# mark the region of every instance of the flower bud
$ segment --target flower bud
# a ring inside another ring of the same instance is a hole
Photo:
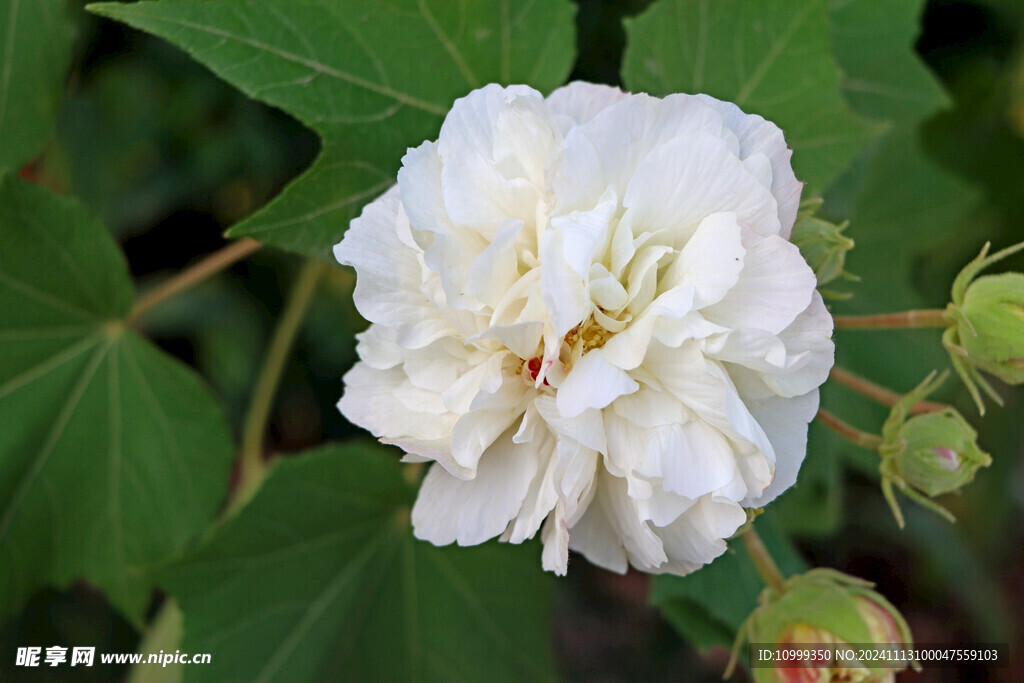
[[[871,584],[831,569],[815,569],[787,580],[781,592],[768,588],[762,594],[759,605],[744,624],[744,634],[751,643],[787,647],[804,645],[827,646],[848,644],[907,647],[912,647],[912,635],[903,617],[885,598],[871,589]],[[783,681],[889,681],[899,669],[870,667],[867,662],[833,660],[816,662],[805,661],[790,667],[754,668],[752,672],[757,683]]]
[[[958,412],[951,408],[940,412],[914,416],[905,422],[899,431],[902,448],[891,456],[891,466],[894,474],[906,484],[931,497],[954,491],[972,481],[978,468],[991,465],[991,457],[979,449],[976,443],[977,433]]]
[[[958,333],[960,344],[967,353],[968,362],[1010,384],[1024,383],[1024,273],[1004,273],[999,275],[982,277],[970,284],[966,291],[963,302],[958,308]]]
[[[822,203],[822,199],[812,199],[803,202],[791,235],[791,241],[798,246],[802,255],[814,272],[819,287],[838,278],[858,279],[844,271],[846,253],[854,247],[854,241],[841,233],[847,227],[848,221],[838,225],[834,224],[814,215]],[[849,296],[844,294],[832,294],[834,298]]]
[[[985,391],[997,404],[1002,404],[1002,400],[979,371],[984,371],[1010,384],[1024,384],[1024,274],[1011,272],[974,279],[982,269],[1024,248],[1024,242],[987,257],[988,243],[979,256],[964,268],[954,282],[951,302],[947,308],[946,317],[950,324],[943,336],[943,342],[950,354],[954,366],[983,414],[984,407],[978,387]]]
[[[934,371],[917,387],[894,405],[883,428],[883,443],[879,448],[883,492],[900,526],[903,527],[903,519],[893,491],[893,485],[898,486],[908,497],[953,521],[952,515],[930,498],[957,490],[972,481],[978,468],[991,465],[991,457],[977,447],[977,433],[955,409],[951,408],[920,415],[908,416],[913,406],[935,390],[944,380],[948,373],[944,373],[937,378]]]

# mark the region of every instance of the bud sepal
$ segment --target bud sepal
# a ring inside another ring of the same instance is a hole
[[[758,606],[745,621],[736,640],[726,678],[731,674],[743,643],[771,643],[779,645],[872,643],[881,646],[892,645],[907,649],[913,645],[912,634],[901,614],[882,596],[872,589],[874,584],[831,569],[819,568],[786,579],[781,590],[769,587],[760,594]],[[782,680],[794,680],[793,669],[804,668],[808,676],[796,678],[800,680],[886,680],[896,671],[891,668],[872,667],[868,662],[835,662],[817,667],[810,663],[795,663],[791,669],[757,668],[752,670],[753,679],[759,683]]]
[[[948,375],[948,371],[937,377],[933,371],[925,380],[894,405],[882,429],[883,442],[879,449],[883,493],[900,527],[904,526],[903,516],[895,497],[894,486],[914,501],[941,515],[950,521],[956,520],[948,510],[932,500],[936,496],[956,491],[972,481],[978,469],[991,464],[991,456],[977,447],[977,433],[955,409],[948,407],[941,410],[917,415],[911,415],[912,408],[938,388]]]
[[[980,372],[984,371],[1011,385],[1024,383],[1024,274],[1012,272],[975,278],[982,270],[1024,248],[1024,241],[1001,251],[991,256],[987,256],[990,245],[986,243],[980,254],[959,273],[952,287],[951,302],[944,313],[948,326],[943,336],[943,343],[950,355],[953,365],[983,415],[985,410],[981,392],[988,394],[997,404],[1002,405],[1002,399]]]
[[[813,198],[801,202],[796,222],[792,230],[790,241],[798,247],[804,259],[815,273],[819,290],[825,298],[838,299],[849,299],[852,294],[824,290],[820,290],[821,286],[839,278],[856,281],[861,278],[844,271],[846,254],[854,247],[854,241],[842,233],[850,221],[834,224],[815,215],[823,203],[822,198]]]

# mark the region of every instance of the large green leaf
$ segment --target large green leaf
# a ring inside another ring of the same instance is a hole
[[[6,175],[0,182],[0,393],[0,615],[17,609],[32,591],[47,583],[65,584],[80,577],[99,585],[128,616],[140,619],[150,587],[140,570],[153,563],[167,560],[208,523],[225,491],[232,453],[227,427],[218,405],[196,375],[127,328],[123,321],[131,306],[132,290],[125,262],[104,227],[73,202]]]
[[[231,235],[246,235],[272,245],[324,257],[362,206],[394,182],[404,150],[434,136],[455,98],[489,82],[524,82],[546,91],[560,85],[569,73],[574,57],[573,6],[566,0],[475,0],[467,3],[444,0],[220,0],[199,3],[186,0],[163,0],[128,5],[108,3],[89,6],[91,10],[160,36],[185,49],[227,81],[254,97],[291,113],[321,135],[324,149],[315,164],[266,208],[231,229]]]
[[[626,21],[627,45],[623,61],[623,78],[629,89],[663,95],[673,92],[705,93],[737,104],[747,112],[761,115],[782,127],[788,143],[794,150],[793,164],[798,177],[808,183],[808,195],[822,191],[879,130],[849,110],[840,93],[840,72],[833,58],[828,36],[828,0],[660,0],[638,18]]]
[[[70,65],[74,26],[70,19],[66,0],[0,0],[0,172],[5,168],[18,168],[36,155],[51,133],[65,77]]]
[[[949,99],[942,87],[914,50],[914,44],[919,32],[919,19],[926,0],[845,0],[833,3],[830,20],[835,56],[846,77],[842,82],[842,91],[855,111],[870,118],[894,121],[899,124],[912,123],[948,104]]]
[[[679,632],[696,646],[705,649],[713,645],[730,646],[740,626],[757,604],[757,599],[764,587],[764,582],[742,546],[742,540],[738,538],[731,541],[729,550],[709,565],[685,577],[666,575],[656,577],[653,582],[650,601]],[[784,575],[788,576],[805,571],[808,567],[791,543],[767,517],[756,521],[756,528]]]
[[[195,554],[161,573],[161,583],[177,600],[186,618],[183,651],[213,653],[212,664],[186,670],[186,680],[217,681],[532,681],[553,679],[547,598],[549,584],[532,549],[493,543],[475,548],[439,548],[414,540],[408,523],[412,492],[401,476],[396,458],[374,445],[334,445],[279,462],[252,503]]]

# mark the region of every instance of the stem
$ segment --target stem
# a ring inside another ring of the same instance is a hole
[[[869,380],[837,366],[833,366],[829,374],[830,378],[886,406],[893,406],[902,399],[902,396],[898,393],[874,383]],[[919,401],[909,410],[913,414],[944,411],[948,406],[940,403],[927,401]]]
[[[253,253],[262,246],[258,241],[244,238],[228,245],[204,258],[153,289],[136,302],[127,318],[128,323],[133,322],[156,306]]]
[[[265,464],[263,456],[264,433],[276,392],[292,346],[316,290],[320,278],[325,274],[327,266],[318,260],[310,259],[303,265],[296,278],[274,331],[259,375],[256,382],[250,404],[245,418],[242,435],[239,482],[231,508],[236,509],[248,501],[259,487],[265,475]]]
[[[879,436],[862,431],[846,423],[823,409],[819,409],[817,416],[819,420],[831,429],[856,445],[870,450],[875,451],[882,445],[883,439]]]
[[[889,314],[858,316],[834,316],[835,328],[856,329],[883,329],[904,328],[949,327],[944,317],[945,311],[941,309],[922,309]]]
[[[784,591],[785,579],[760,537],[752,526],[742,536],[748,555],[767,586],[780,592]]]

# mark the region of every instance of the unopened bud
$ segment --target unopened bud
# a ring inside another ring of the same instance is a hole
[[[951,408],[940,412],[914,416],[905,422],[899,432],[901,449],[891,456],[893,469],[896,475],[908,485],[930,497],[937,496],[957,490],[972,481],[978,469],[991,464],[991,457],[979,449],[976,443],[977,433],[956,410]]]
[[[947,408],[940,411],[911,416],[911,409],[936,389],[946,378],[948,371],[937,377],[933,371],[923,382],[894,405],[883,427],[883,443],[879,448],[883,492],[899,525],[903,527],[903,517],[895,498],[893,487],[897,487],[911,499],[953,521],[951,513],[930,498],[957,490],[972,481],[978,469],[991,464],[991,457],[976,446],[977,433],[955,409]]]
[[[751,643],[770,644],[786,647],[803,645],[838,646],[849,644],[885,646],[895,646],[901,649],[912,647],[913,641],[909,628],[901,615],[885,598],[872,589],[872,584],[830,569],[816,569],[786,580],[783,590],[766,589],[762,594],[759,605],[745,622],[742,632]],[[752,672],[757,683],[787,681],[890,681],[899,668],[875,668],[869,662],[832,660],[815,662],[805,661],[783,668],[754,668]]]
[[[848,223],[834,224],[814,215],[822,203],[822,199],[810,199],[802,203],[790,239],[800,250],[802,256],[815,273],[819,287],[840,277],[856,280],[857,278],[844,271],[846,254],[855,246],[853,240],[842,234]],[[850,295],[831,293],[832,298],[845,298]]]
[[[983,414],[984,408],[978,386],[1000,405],[1002,400],[979,371],[984,371],[1012,385],[1024,383],[1024,274],[1011,272],[974,279],[981,270],[1023,248],[1023,242],[989,257],[987,243],[979,256],[961,271],[953,285],[952,301],[947,308],[946,317],[950,324],[942,339],[950,353],[953,364]]]
[[[1010,384],[1024,383],[1024,273],[1004,273],[982,277],[970,284],[966,291],[963,303],[957,308],[963,320],[958,323],[960,344],[967,353],[967,361]]]

